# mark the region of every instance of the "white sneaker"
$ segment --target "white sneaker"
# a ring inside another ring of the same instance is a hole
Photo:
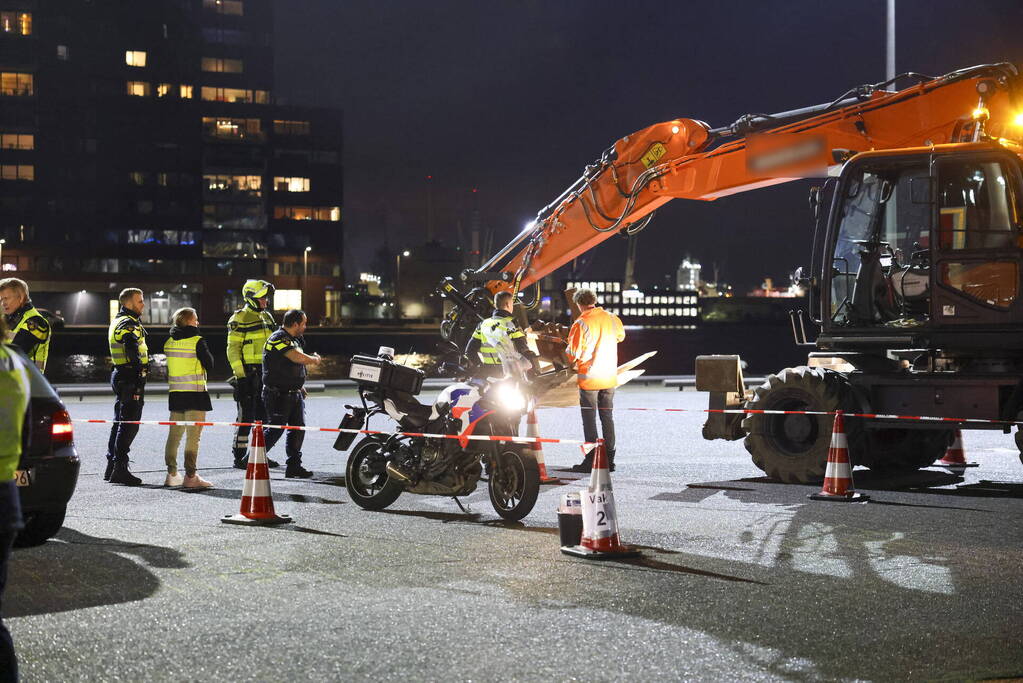
[[[196,473],[196,474],[189,476],[185,476],[183,484],[183,488],[209,488],[214,487],[212,483],[203,479]]]
[[[177,473],[168,473],[164,482],[164,486],[169,487],[178,487],[182,486],[183,482],[183,478],[181,474]]]

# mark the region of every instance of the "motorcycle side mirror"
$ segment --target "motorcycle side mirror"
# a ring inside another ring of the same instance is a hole
[[[807,269],[803,266],[798,266],[790,276],[791,283],[803,287],[807,287],[812,285],[814,281],[812,274],[808,273]]]
[[[819,213],[821,198],[821,192],[822,188],[818,185],[813,187],[809,188],[809,194],[808,198],[812,213],[815,219],[817,218]]]

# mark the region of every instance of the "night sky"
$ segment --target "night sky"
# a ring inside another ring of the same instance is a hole
[[[471,207],[478,201],[484,224],[495,230],[494,250],[502,246],[618,138],[657,122],[685,116],[724,126],[746,112],[774,112],[830,101],[853,85],[884,80],[885,0],[686,2],[682,0],[430,0],[278,0],[277,5],[277,94],[289,103],[340,107],[345,117],[345,268],[349,279],[363,269],[386,236],[393,249],[422,243],[427,219],[427,175],[431,175],[436,235],[456,245],[458,220],[467,232]],[[709,267],[716,262],[724,279],[745,288],[771,275],[778,280],[808,259],[810,220],[803,181],[707,203],[677,200],[663,208],[639,239],[637,273],[642,285],[662,284],[687,252]],[[898,0],[897,69],[937,75],[968,65],[998,61],[1023,62],[1023,0]],[[585,275],[621,278],[625,241],[616,237],[599,246]]]

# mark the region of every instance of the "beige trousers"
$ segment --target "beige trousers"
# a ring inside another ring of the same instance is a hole
[[[165,449],[165,457],[168,473],[177,473],[177,452],[183,435],[186,436],[184,455],[185,472],[189,476],[196,474],[197,457],[201,434],[203,426],[170,426]],[[198,422],[205,421],[206,411],[189,410],[187,411],[170,411],[170,421],[180,421]]]

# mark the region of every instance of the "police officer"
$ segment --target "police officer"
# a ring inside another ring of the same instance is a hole
[[[29,406],[30,392],[30,381],[27,366],[15,347],[0,343],[0,396],[4,397],[0,409],[0,598],[6,584],[8,562],[13,541],[22,524],[19,493],[14,482],[23,444],[23,427]],[[17,661],[11,635],[0,619],[0,681],[18,681]],[[7,333],[6,321],[0,316],[0,339]]]
[[[233,373],[234,397],[237,404],[237,422],[248,423],[265,420],[266,416],[262,397],[262,360],[265,343],[276,327],[272,314],[268,310],[269,301],[274,289],[273,285],[263,280],[248,280],[241,289],[245,305],[231,316],[228,322],[227,357]],[[246,466],[250,427],[236,427],[235,441],[233,450],[234,466],[243,470]],[[277,467],[278,463],[268,459],[269,467]]]
[[[30,360],[34,362],[40,371],[44,371],[48,356],[51,338],[51,327],[48,321],[33,305],[29,297],[29,289],[25,282],[17,278],[0,279],[0,305],[5,313],[11,337],[9,342],[22,350]]]
[[[319,354],[308,355],[302,351],[304,341],[302,337],[308,323],[304,311],[292,309],[285,313],[281,327],[268,338],[263,353],[262,395],[265,405],[268,422],[272,424],[304,426],[304,407],[306,366],[321,363]],[[303,468],[301,462],[304,430],[288,430],[286,441],[287,460],[285,474],[286,478],[310,478],[313,473]],[[282,429],[270,429],[266,437],[265,446],[268,452],[281,437]]]
[[[143,292],[136,288],[125,288],[119,295],[120,310],[109,326],[108,339],[113,368],[111,383],[116,397],[114,409],[116,422],[112,426],[108,446],[108,462],[104,478],[111,483],[135,486],[141,485],[141,480],[129,471],[128,456],[133,441],[140,427],[135,424],[124,424],[119,421],[140,421],[143,409],[145,386],[149,368],[149,359],[146,332],[140,321],[145,305]]]
[[[509,291],[503,290],[494,297],[495,308],[491,316],[481,321],[465,349],[465,355],[473,362],[477,364],[477,374],[487,377],[499,377],[519,371],[518,360],[525,359],[535,370],[538,366],[537,356],[527,346],[525,334],[517,325],[512,314],[515,296]]]

